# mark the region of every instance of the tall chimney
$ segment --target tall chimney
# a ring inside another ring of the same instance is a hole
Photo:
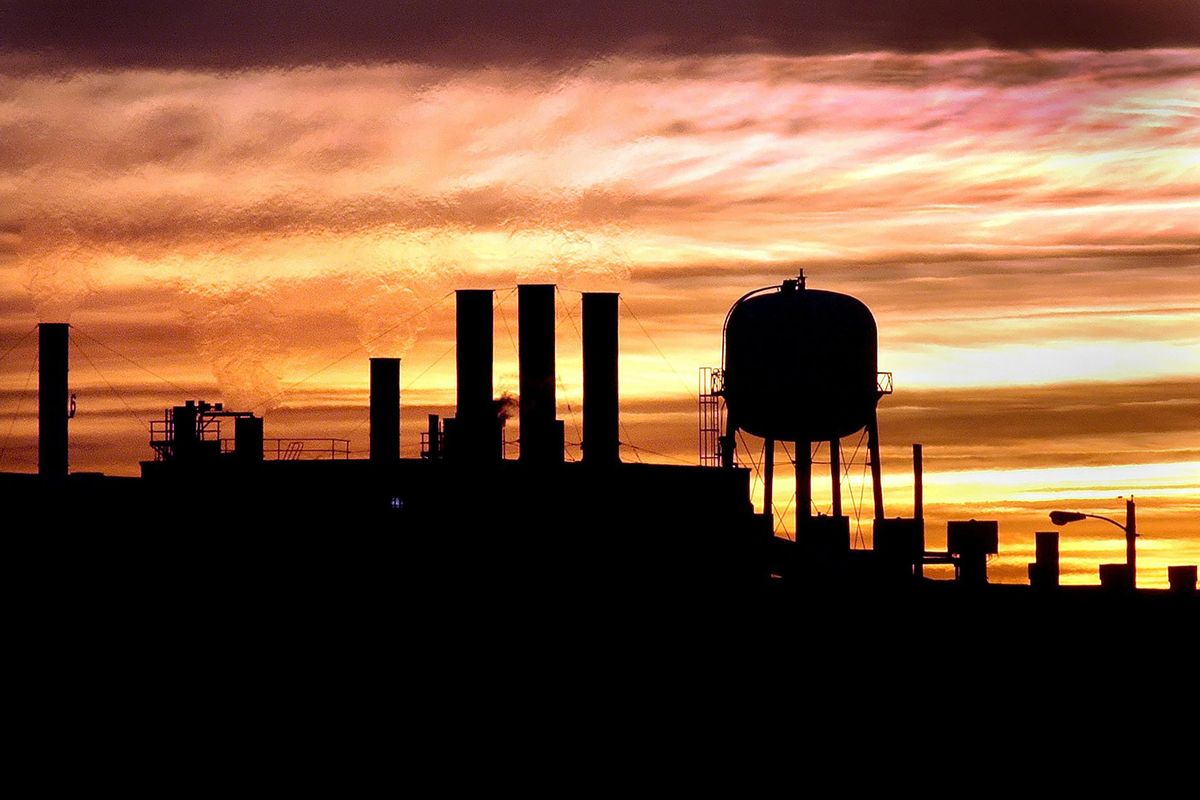
[[[456,290],[456,357],[457,407],[455,419],[446,419],[446,457],[473,460],[491,460],[500,458],[502,451],[502,439],[493,404],[493,290]]]
[[[370,358],[370,461],[377,463],[396,463],[399,459],[400,409],[400,358]]]
[[[583,293],[582,305],[583,325],[582,337],[583,351],[583,458],[586,463],[610,464],[619,462],[618,323],[618,294],[607,292]]]
[[[562,423],[556,420],[555,371],[555,315],[554,300],[555,286],[551,284],[527,284],[518,286],[519,366],[519,389],[520,459],[532,463],[562,462],[563,456]]]
[[[68,355],[69,325],[65,323],[39,323],[39,383],[38,396],[39,418],[38,438],[39,450],[39,476],[50,478],[65,478],[68,473]]]

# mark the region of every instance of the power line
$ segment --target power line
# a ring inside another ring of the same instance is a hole
[[[417,311],[376,335],[360,343],[353,349],[312,373],[254,404],[252,408],[264,407],[285,395],[304,383],[314,378],[361,351],[366,350],[369,345],[388,335],[405,324],[438,306],[455,293],[451,291],[442,297]]]
[[[519,360],[519,351],[516,340],[509,325],[506,315],[503,308],[503,304],[517,291],[517,287],[513,287],[508,294],[496,302],[495,309],[499,311],[501,319],[513,350],[515,360]]]
[[[70,328],[105,349],[121,358],[137,368],[147,373],[185,395],[191,395],[195,394],[159,374],[106,344],[75,325],[71,325]]]
[[[11,347],[2,355],[0,355],[0,362],[3,362],[5,358],[20,346],[37,328],[36,324],[34,327],[26,331],[24,335]]]
[[[407,391],[411,388],[418,382],[430,371],[447,356],[456,349],[457,343],[453,343],[434,360],[430,363],[416,376],[403,386],[402,391]]]
[[[106,385],[110,391],[121,403],[129,413],[133,417],[139,428],[144,428],[147,424],[133,409],[125,399],[99,369],[77,340],[71,337],[70,341],[85,359],[96,373]]]
[[[21,409],[22,404],[34,371],[37,366],[39,358],[39,354],[35,352],[33,361],[26,378],[24,386],[21,393],[18,398],[17,406],[2,446],[0,446],[0,463],[4,459],[11,436]]]
[[[401,388],[401,393],[406,392],[439,363],[456,348],[456,343],[453,343],[440,355],[425,367],[417,376],[413,378]],[[369,421],[369,418],[362,418],[347,435],[346,439],[352,437]]]
[[[619,444],[633,449],[635,453],[639,451],[648,453],[659,457],[668,459],[687,466],[694,466],[694,463],[680,458],[639,446],[633,445],[627,442],[620,442]]]
[[[678,372],[670,361],[659,347],[623,296],[618,295],[621,302],[654,348],[657,353],[681,382],[684,387],[685,394],[691,397],[692,391],[690,382],[685,380],[682,375]]]

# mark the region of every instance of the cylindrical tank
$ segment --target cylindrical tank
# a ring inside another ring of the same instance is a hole
[[[801,281],[788,281],[774,291],[749,294],[733,306],[726,321],[724,351],[725,398],[729,416],[737,427],[759,437],[791,441],[827,441],[847,436],[865,427],[873,418],[877,401],[877,326],[869,309],[854,297],[834,292],[806,289]]]

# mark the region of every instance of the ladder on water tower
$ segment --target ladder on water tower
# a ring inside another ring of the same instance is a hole
[[[699,454],[701,466],[719,467],[721,463],[721,439],[723,427],[723,372],[720,368],[702,367],[699,371],[699,389],[698,396],[699,418]]]

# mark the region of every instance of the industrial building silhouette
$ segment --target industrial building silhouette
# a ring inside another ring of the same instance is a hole
[[[355,610],[354,620],[377,619],[398,603],[427,610],[430,619],[514,620],[541,628],[613,622],[644,629],[657,619],[701,621],[714,613],[822,625],[845,619],[870,619],[875,626],[940,624],[964,629],[982,618],[1051,636],[1064,625],[1105,626],[1115,619],[1197,619],[1196,567],[1172,567],[1170,590],[1135,589],[1127,571],[1098,586],[1060,586],[1057,533],[1038,532],[1029,585],[989,584],[986,561],[1000,546],[995,520],[950,521],[945,552],[927,550],[920,492],[921,449],[914,447],[917,494],[913,519],[884,515],[876,406],[891,390],[890,376],[877,372],[875,320],[854,297],[807,288],[803,276],[742,296],[726,318],[722,368],[708,393],[727,409],[708,467],[623,463],[619,457],[618,295],[583,293],[583,460],[565,462],[563,422],[555,417],[555,286],[543,283],[519,286],[520,456],[503,457],[507,408],[493,395],[493,291],[473,289],[456,292],[457,390],[455,417],[414,421],[425,428],[420,458],[400,457],[400,359],[370,358],[370,457],[357,459],[331,439],[322,459],[302,459],[296,446],[266,448],[263,417],[194,399],[173,407],[151,429],[152,458],[142,462],[140,479],[69,473],[67,324],[45,323],[39,327],[39,474],[0,474],[0,491],[13,519],[28,519],[23,538],[30,578],[66,587],[71,597],[142,596],[147,602],[215,609],[225,616],[269,607]],[[875,503],[873,548],[854,549],[838,492],[839,464],[832,457],[833,515],[811,514],[811,443],[830,442],[866,429]],[[736,466],[737,431],[763,438],[769,453],[777,440],[795,443],[798,503],[795,540],[774,537],[770,488],[761,514],[751,504],[750,470]],[[923,572],[927,564],[952,564],[956,580],[930,580]]]

